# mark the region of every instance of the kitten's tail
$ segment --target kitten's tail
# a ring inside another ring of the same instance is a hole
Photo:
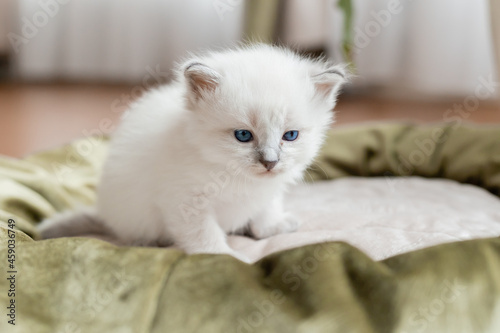
[[[87,236],[102,236],[107,237],[112,236],[111,231],[107,228],[102,220],[97,215],[97,213],[94,207],[86,207],[76,211],[68,211],[56,214],[41,222],[37,227],[38,230],[43,239],[57,238],[62,237]]]

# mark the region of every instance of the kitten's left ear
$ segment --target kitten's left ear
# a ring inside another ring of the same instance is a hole
[[[312,75],[312,80],[314,84],[316,91],[321,97],[326,98],[333,100],[337,94],[342,85],[347,81],[347,74],[344,68],[340,66],[333,66],[325,71],[318,74]]]
[[[209,67],[199,62],[192,62],[187,64],[184,68],[184,75],[186,79],[191,93],[197,98],[202,98],[204,94],[213,92],[219,84],[221,79],[221,75],[217,72]]]

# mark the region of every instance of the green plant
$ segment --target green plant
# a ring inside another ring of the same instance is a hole
[[[344,19],[343,31],[342,48],[342,52],[346,62],[348,62],[350,67],[354,67],[353,60],[353,51],[352,47],[353,43],[353,11],[352,0],[339,0],[337,4],[343,13]]]

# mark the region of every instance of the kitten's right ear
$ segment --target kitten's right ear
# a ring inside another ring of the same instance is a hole
[[[322,72],[318,74],[311,76],[317,93],[324,98],[329,98],[330,100],[334,100],[338,92],[341,87],[347,80],[348,75],[345,70],[342,66],[333,66]]]
[[[207,66],[199,62],[189,62],[184,68],[184,75],[186,79],[190,92],[195,99],[203,98],[206,94],[214,92],[220,83],[221,77],[219,73]]]

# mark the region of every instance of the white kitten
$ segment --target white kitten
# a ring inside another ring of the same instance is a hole
[[[255,237],[262,238],[295,230],[300,223],[282,208],[286,187],[300,179],[306,167],[310,164],[320,148],[325,132],[331,123],[338,90],[346,78],[343,68],[300,57],[288,50],[264,45],[208,54],[188,61],[180,67],[177,81],[150,92],[132,106],[113,138],[98,191],[96,209],[83,211],[75,215],[61,214],[41,223],[40,230],[45,238],[82,234],[94,230],[99,220],[124,244],[154,245],[174,243],[188,253],[227,253],[246,260],[227,245],[226,233],[240,232],[247,227]]]

